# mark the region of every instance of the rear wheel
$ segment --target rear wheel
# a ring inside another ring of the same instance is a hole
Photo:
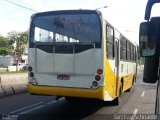
[[[77,97],[66,97],[64,98],[68,101],[79,101],[81,99]]]
[[[133,77],[132,84],[132,86],[128,89],[124,92],[130,92],[135,82],[135,77]]]
[[[115,99],[109,102],[109,104],[114,106],[119,105],[119,97],[116,97]]]
[[[131,90],[131,88],[130,88],[125,91],[126,92],[130,92]]]
[[[121,97],[123,90],[123,85],[121,81],[119,92],[119,97]]]
[[[110,105],[115,105],[113,106],[119,105],[120,101],[120,98],[122,94],[123,89],[123,85],[121,81],[119,92],[119,96],[115,98],[115,99],[109,102]]]

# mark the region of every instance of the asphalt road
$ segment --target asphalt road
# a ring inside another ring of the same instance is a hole
[[[21,120],[57,120],[61,119],[68,120],[77,120],[81,119],[88,120],[110,120],[115,119],[115,120],[120,118],[120,115],[130,115],[149,114],[153,115],[155,111],[155,104],[156,88],[156,84],[152,85],[150,84],[146,84],[142,82],[143,69],[139,69],[138,74],[137,81],[135,85],[129,93],[127,92],[123,94],[121,98],[120,105],[116,106],[109,105],[101,101],[95,100],[86,99],[84,100],[73,102],[69,102],[62,98],[57,101],[55,100],[55,96],[36,96],[30,95],[26,93],[0,98],[0,113],[2,114],[1,118],[9,118]]]

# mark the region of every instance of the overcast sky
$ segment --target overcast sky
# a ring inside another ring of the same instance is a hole
[[[138,41],[138,39],[139,25],[141,21],[144,21],[144,16],[145,8],[147,1],[148,0],[7,0],[15,3],[35,10],[40,12],[43,11],[59,10],[66,9],[95,9],[106,5],[109,7],[105,8],[99,9],[100,10],[105,14],[106,20],[116,28],[130,39],[133,41]],[[24,9],[10,3],[5,0],[0,0],[0,16],[1,14],[0,21],[0,34],[5,36],[9,32],[13,30],[18,31],[24,31],[28,30],[30,21],[30,16],[35,12],[30,10]],[[153,14],[155,14],[157,10],[158,12],[158,7],[154,10]]]

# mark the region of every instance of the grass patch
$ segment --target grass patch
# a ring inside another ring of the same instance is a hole
[[[4,67],[1,63],[0,66],[0,68],[3,68]]]
[[[23,71],[25,70],[21,71],[12,71],[8,72],[10,71],[6,72],[0,72],[0,74],[11,74],[24,73],[28,73],[28,71],[27,70]]]

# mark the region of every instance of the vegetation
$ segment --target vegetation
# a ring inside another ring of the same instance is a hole
[[[0,64],[0,68],[3,68],[3,64]]]
[[[10,52],[9,46],[7,38],[0,35],[0,55],[4,56],[9,54]]]
[[[0,36],[0,54],[1,56],[12,55],[14,57],[14,61],[16,62],[20,61],[21,56],[24,50],[27,46],[28,37],[28,33],[27,31],[23,32],[21,32],[11,31],[11,33],[10,31],[6,37],[5,37],[1,35]]]
[[[21,70],[22,71],[10,71],[4,72],[0,72],[0,74],[11,74],[24,73],[28,73],[28,71],[26,69],[25,71]]]

